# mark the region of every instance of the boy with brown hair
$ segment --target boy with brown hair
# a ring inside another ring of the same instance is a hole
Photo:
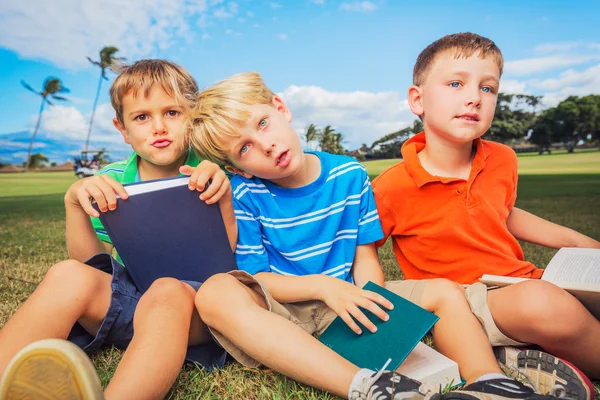
[[[401,148],[404,161],[383,172],[372,184],[385,237],[376,243],[382,246],[388,237],[392,238],[395,255],[406,279],[424,279],[445,278],[461,284],[467,284],[466,297],[474,313],[481,322],[493,346],[535,344],[570,362],[596,378],[600,378],[600,358],[597,351],[600,323],[570,294],[548,282],[533,280],[489,291],[477,280],[484,274],[539,278],[542,271],[526,260],[517,239],[552,247],[600,247],[599,242],[572,230],[549,222],[515,207],[517,184],[517,159],[514,151],[505,145],[480,139],[492,124],[503,65],[502,53],[491,40],[472,33],[459,33],[441,38],[422,51],[414,67],[413,83],[408,92],[409,107],[423,120],[424,131],[409,139]],[[593,388],[583,373],[559,359],[535,350],[520,350],[509,347],[500,347],[495,350],[504,371],[532,381],[545,393],[558,384],[563,387],[567,396],[581,399],[592,398]]]
[[[108,399],[159,399],[164,397],[178,375],[185,358],[198,362],[209,368],[223,365],[226,353],[215,344],[194,308],[194,296],[201,283],[167,278],[157,279],[144,294],[135,287],[124,266],[110,255],[112,244],[98,218],[99,214],[90,204],[93,198],[102,212],[115,209],[117,196],[127,200],[127,193],[122,184],[179,176],[180,172],[190,176],[190,190],[202,190],[210,178],[211,185],[199,198],[208,203],[219,203],[233,247],[236,240],[236,225],[232,207],[230,182],[217,165],[209,161],[200,161],[190,148],[185,133],[186,120],[185,114],[195,102],[198,90],[195,80],[180,66],[164,60],[142,60],[122,70],[110,87],[111,101],[116,113],[113,123],[134,151],[127,160],[110,164],[99,171],[98,175],[75,182],[65,194],[67,248],[71,259],[52,266],[39,286],[0,331],[0,376],[6,368],[0,390],[0,399],[38,398],[42,392],[45,398],[101,399],[103,393],[93,366],[77,345],[89,353],[106,343],[127,349],[104,393]]]
[[[384,321],[391,303],[376,293],[360,288],[370,280],[418,304],[441,317],[432,330],[438,350],[458,362],[461,374],[471,385],[471,392],[478,392],[484,399],[490,391],[505,398],[537,398],[532,389],[502,375],[484,332],[468,306],[461,286],[447,280],[385,282],[374,244],[383,237],[367,173],[363,166],[349,157],[318,152],[304,153],[299,138],[291,126],[292,114],[281,98],[268,89],[258,73],[243,73],[231,77],[203,91],[190,118],[193,124],[192,143],[202,155],[220,164],[235,175],[232,180],[233,199],[239,234],[236,255],[239,271],[213,276],[203,284],[196,297],[196,306],[217,341],[238,361],[247,367],[256,368],[262,364],[296,380],[350,399],[400,399],[439,398],[439,388],[431,388],[394,372],[360,369],[318,341],[313,335],[322,333],[336,316],[340,316],[356,334],[375,334],[375,327],[359,307],[369,310]],[[365,332],[354,319],[370,332]]]

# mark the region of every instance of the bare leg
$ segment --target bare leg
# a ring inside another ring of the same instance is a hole
[[[537,280],[531,280],[491,291],[488,295],[489,308],[497,326],[505,335],[517,341],[536,344],[555,355],[571,362],[587,374],[596,379],[600,378],[600,358],[597,353],[598,341],[600,334],[600,322],[574,297],[567,292],[548,282]]]
[[[202,285],[196,297],[196,306],[206,324],[217,330],[250,356],[268,367],[305,384],[322,389],[346,398],[353,378],[359,369],[290,321],[268,311],[263,299],[254,291],[242,284],[236,278],[226,275],[215,275]]]
[[[68,260],[57,264],[50,268],[40,285],[10,319],[0,331],[0,377],[13,356],[21,349],[29,344],[42,339],[55,338],[66,339],[75,322],[79,321],[85,329],[93,334],[98,330],[105,316],[109,306],[112,292],[111,285],[111,275],[74,260]]]
[[[480,323],[472,312],[466,299],[463,287],[459,284],[443,279],[434,279],[427,282],[421,302],[422,307],[441,317],[432,330],[434,338],[436,349],[459,364],[460,375],[470,384],[483,375],[489,373],[502,373],[499,367],[488,338]]]
[[[189,341],[199,343],[211,340],[208,332],[196,315],[193,320],[196,326],[191,327],[192,313],[197,314],[194,308],[195,290],[188,285],[172,278],[163,278],[154,282],[138,303],[134,317],[134,336],[125,353],[111,381],[105,391],[106,399],[162,399],[171,387],[182,367]],[[191,331],[194,337],[188,338]]]

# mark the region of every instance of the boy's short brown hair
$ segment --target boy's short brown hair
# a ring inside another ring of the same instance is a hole
[[[170,96],[174,97],[178,103],[183,105],[186,109],[192,107],[196,99],[198,88],[197,84],[193,77],[184,69],[178,65],[166,60],[158,59],[147,59],[138,61],[131,65],[125,65],[119,68],[119,74],[111,86],[110,91],[111,102],[119,121],[123,124],[123,97],[132,92],[135,97],[139,91],[143,91],[144,96],[148,96],[153,85],[157,84]]]
[[[472,56],[475,52],[479,52],[478,58],[485,58],[492,57],[496,63],[502,76],[503,64],[503,57],[501,51],[492,40],[470,32],[465,32],[445,36],[428,45],[419,55],[415,64],[413,71],[413,84],[417,86],[422,85],[425,81],[429,71],[439,55],[446,52],[453,52],[455,58],[466,58]]]
[[[259,104],[272,105],[274,94],[265,84],[259,73],[253,72],[246,72],[234,75],[202,91],[198,96],[197,101],[189,116],[191,127],[189,131],[191,144],[202,157],[221,165],[232,165],[225,153],[227,149],[225,142],[230,138],[239,136],[238,126],[242,125],[247,122],[251,115],[244,107]]]

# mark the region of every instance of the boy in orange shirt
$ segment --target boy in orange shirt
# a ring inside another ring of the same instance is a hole
[[[407,93],[411,111],[422,119],[425,130],[407,141],[401,149],[404,161],[388,169],[372,183],[385,237],[376,244],[381,246],[391,235],[395,254],[406,279],[446,278],[468,286],[466,295],[473,311],[482,324],[493,346],[535,344],[571,362],[593,377],[600,378],[600,358],[595,350],[600,332],[600,323],[574,297],[551,283],[539,280],[528,281],[488,292],[484,284],[476,283],[483,273],[500,275],[539,278],[542,271],[525,260],[517,239],[553,247],[600,247],[599,242],[572,230],[549,222],[515,207],[517,180],[517,159],[513,150],[501,144],[479,139],[492,124],[503,65],[502,53],[491,40],[472,33],[459,33],[441,38],[421,52],[414,67],[413,84]],[[558,384],[564,386],[569,397],[591,398],[594,390],[586,377],[576,369],[561,360],[534,350],[499,347],[496,354],[505,371],[519,374],[546,391]]]

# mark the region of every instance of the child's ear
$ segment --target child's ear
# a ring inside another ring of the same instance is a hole
[[[226,165],[225,168],[229,173],[240,175],[246,178],[246,179],[250,179],[254,176],[253,175],[245,171],[238,168],[232,166]]]
[[[423,92],[421,87],[412,84],[408,90],[408,103],[411,110],[415,115],[420,116],[424,115],[423,102],[423,98],[422,96]]]
[[[124,139],[124,140],[127,144],[131,144],[128,134],[124,126],[119,119],[115,117],[114,119],[113,117],[113,124],[117,130],[121,133]]]
[[[292,114],[288,107],[285,104],[281,98],[276,95],[274,95],[272,100],[272,104],[277,110],[278,111],[284,115],[288,122],[292,122]]]

